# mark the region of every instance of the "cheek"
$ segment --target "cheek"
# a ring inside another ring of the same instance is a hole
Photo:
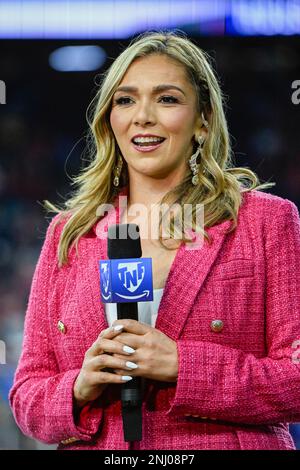
[[[183,108],[185,109],[179,109],[170,113],[170,112],[166,115],[162,116],[162,122],[164,123],[164,127],[172,134],[186,136],[187,132],[191,132],[191,128],[193,124],[193,114],[190,110]]]
[[[120,113],[113,111],[112,110],[110,117],[110,123],[113,131],[115,135],[120,135],[124,129],[125,127],[125,121],[120,114]]]

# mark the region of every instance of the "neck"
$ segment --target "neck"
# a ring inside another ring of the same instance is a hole
[[[134,204],[142,204],[149,208],[153,205],[158,204],[165,194],[166,194],[176,186],[180,181],[179,177],[175,177],[178,175],[171,174],[164,178],[158,179],[151,177],[146,177],[140,174],[136,174],[133,176],[129,175],[129,183],[128,206],[129,207]]]
[[[122,223],[136,223],[139,225],[141,238],[151,239],[158,229],[158,220],[155,214],[157,215],[159,208],[159,203],[165,194],[166,194],[180,182],[174,179],[174,175],[167,178],[159,179],[147,178],[143,175],[138,174],[131,178],[129,176],[129,189],[127,197],[127,211],[123,212]],[[140,213],[140,207],[142,211]]]

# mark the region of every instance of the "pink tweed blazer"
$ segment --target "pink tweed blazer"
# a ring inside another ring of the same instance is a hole
[[[99,333],[108,326],[100,296],[98,261],[107,257],[107,240],[97,237],[96,225],[79,243],[79,259],[74,248],[70,251],[70,264],[59,269],[57,265],[57,245],[64,222],[59,223],[52,236],[49,230],[56,216],[50,223],[33,278],[26,316],[23,348],[9,399],[17,423],[24,434],[46,443],[58,443],[58,449],[174,449],[178,450],[197,449],[295,449],[287,423],[300,422],[300,222],[296,205],[286,199],[258,191],[243,194],[243,202],[239,212],[237,230],[226,234],[231,222],[227,221],[208,229],[213,241],[211,245],[206,242],[200,250],[187,250],[184,244],[180,246],[168,276],[159,309],[156,327],[178,343],[179,371],[177,384],[146,380],[143,402],[143,440],[131,445],[123,440],[119,385],[110,385],[99,399],[84,407],[79,416],[74,416],[72,390],[86,351],[96,339]],[[222,320],[223,328],[218,332],[213,320]],[[110,214],[102,220],[102,227],[109,226]],[[66,326],[64,332],[57,327],[59,320]]]

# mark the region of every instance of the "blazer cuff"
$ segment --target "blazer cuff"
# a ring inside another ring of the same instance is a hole
[[[73,389],[75,381],[79,373],[80,369],[75,369],[66,372],[58,385],[55,395],[53,398],[51,409],[51,416],[46,417],[57,437],[56,441],[65,444],[81,440],[86,441],[90,441],[98,430],[102,417],[103,410],[100,407],[96,408],[92,402],[88,404],[75,416],[74,409],[74,404]]]
[[[177,384],[175,390],[175,394],[173,398],[170,402],[170,407],[166,414],[184,415],[189,416],[193,415],[198,416],[201,414],[201,397],[203,397],[203,406],[205,401],[204,399],[206,386],[205,385],[205,367],[201,367],[201,371],[199,368],[200,364],[204,365],[208,363],[208,359],[205,354],[205,348],[201,347],[200,342],[177,340],[178,360],[178,375]],[[194,396],[198,389],[198,397]]]

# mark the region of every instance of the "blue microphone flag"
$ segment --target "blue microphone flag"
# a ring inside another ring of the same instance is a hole
[[[102,302],[107,303],[135,302],[152,301],[153,299],[152,262],[152,258],[134,258],[124,259],[116,259],[100,260],[99,262],[101,297]]]

